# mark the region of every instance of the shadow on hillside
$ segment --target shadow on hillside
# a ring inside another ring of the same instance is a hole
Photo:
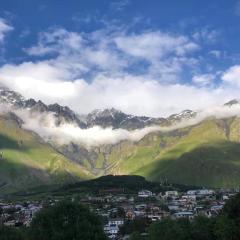
[[[23,143],[20,139],[20,141],[16,141],[12,139],[5,135],[1,134],[0,135],[0,150],[3,149],[9,149],[24,150],[25,146],[24,148]]]
[[[221,187],[238,186],[240,183],[240,144],[235,142],[219,142],[211,145],[203,145],[188,152],[183,153],[179,158],[162,159],[143,168],[148,169],[147,179],[158,181],[167,181],[180,184],[200,186]],[[144,169],[139,169],[138,172],[140,172]]]
[[[22,196],[33,195],[40,192],[45,192],[51,185],[55,185],[72,184],[83,179],[64,170],[51,171],[47,169],[43,169],[36,167],[30,166],[20,162],[11,162],[4,158],[0,160],[0,197],[8,194],[12,194]]]

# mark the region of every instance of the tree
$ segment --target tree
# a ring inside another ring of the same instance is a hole
[[[217,240],[239,240],[239,228],[234,221],[234,220],[228,218],[224,215],[217,217],[216,223],[214,229],[214,233],[216,237]]]
[[[190,226],[190,222],[186,219],[174,220],[168,219],[164,219],[164,220],[154,223],[150,226],[149,230],[149,234],[150,240],[160,240],[158,239],[165,240],[171,240],[175,239],[180,240],[191,240],[191,233],[189,230]]]
[[[123,218],[125,218],[125,212],[123,208],[119,207],[117,209],[117,216]]]
[[[106,238],[105,233],[104,235],[102,224],[99,217],[89,211],[89,209],[79,203],[67,201],[63,201],[56,204],[56,205],[44,208],[35,216],[31,224],[29,233],[30,235],[30,239],[37,240],[89,240],[105,240]]]
[[[24,240],[24,237],[22,233],[17,229],[10,227],[6,227],[2,226],[1,228],[0,226],[0,240]]]
[[[133,220],[129,220],[125,221],[124,225],[120,227],[120,232],[122,235],[129,234],[134,232],[138,232],[142,233],[145,232],[146,227],[149,225],[148,219],[146,218],[136,218]]]
[[[214,225],[215,221],[204,216],[198,216],[196,217],[195,217],[191,225],[192,233],[192,239],[197,240],[204,240],[202,239],[210,240],[214,240],[214,231],[213,233]]]
[[[240,194],[237,194],[236,196],[229,200],[228,200],[223,209],[222,213],[217,218],[215,226],[215,236],[216,236],[218,240],[226,240],[224,239],[232,240],[236,240],[240,239]]]
[[[0,206],[0,228],[3,224],[3,210]]]
[[[240,194],[237,194],[236,196],[229,200],[228,200],[223,209],[223,210],[222,214],[226,216],[231,219],[233,219],[239,221],[240,221]]]
[[[130,235],[130,236],[129,240],[143,240],[143,239],[140,233],[136,231],[134,232]]]

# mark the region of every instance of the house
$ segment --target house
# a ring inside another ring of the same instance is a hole
[[[108,238],[113,239],[115,238],[118,233],[119,229],[118,226],[114,225],[108,225],[108,224],[104,226],[104,231],[108,237]]]
[[[10,227],[15,226],[15,222],[17,221],[14,220],[9,220],[11,221],[4,222],[4,226]]]
[[[186,194],[188,195],[183,195],[182,198],[183,199],[192,201],[196,201],[197,197],[195,194]]]
[[[176,211],[180,210],[180,206],[178,205],[168,205],[168,209],[171,211]]]
[[[127,219],[129,220],[133,220],[136,216],[135,212],[133,210],[129,210],[125,212],[127,213],[125,214]]]
[[[153,195],[153,193],[151,191],[147,190],[142,190],[138,192],[138,197],[144,197],[142,198],[152,197]]]
[[[149,214],[148,213],[147,218],[151,219],[152,222],[157,221],[162,219],[162,216],[161,215],[153,214]]]
[[[178,212],[174,214],[174,217],[177,218],[185,218],[192,219],[194,216],[193,212],[187,211],[181,211],[183,212]]]
[[[108,225],[114,225],[119,226],[124,224],[124,219],[122,218],[115,218],[113,219],[109,219],[108,221]]]
[[[211,211],[215,212],[219,212],[223,209],[223,205],[215,205],[211,206],[210,210],[211,208]]]
[[[189,190],[188,192],[187,190],[187,195],[196,195],[197,194],[197,190]]]
[[[222,198],[223,201],[229,200],[229,196],[227,195],[223,195]]]
[[[165,194],[166,197],[178,197],[178,191],[166,191]]]
[[[216,193],[212,190],[206,189],[201,189],[197,191],[197,195],[204,195],[202,196],[209,195],[213,195]]]
[[[134,210],[135,216],[140,217],[144,217],[146,215],[145,210]]]
[[[116,218],[112,219],[109,219],[108,222],[109,223],[104,226],[104,231],[108,236],[110,239],[114,239],[118,233],[119,231],[119,227],[124,224],[124,220],[121,218]]]
[[[199,189],[197,190],[191,190],[187,191],[187,195],[198,195],[202,196],[209,195],[213,195],[216,193],[212,190],[206,189]]]

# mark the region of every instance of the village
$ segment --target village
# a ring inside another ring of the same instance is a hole
[[[104,231],[110,239],[122,239],[127,240],[131,232],[135,230],[136,226],[143,236],[147,235],[145,230],[152,222],[159,221],[165,218],[170,218],[174,219],[181,218],[185,218],[192,219],[197,216],[202,215],[210,218],[218,215],[226,202],[228,200],[238,192],[238,189],[224,189],[214,190],[208,189],[190,190],[183,192],[174,190],[158,193],[154,193],[149,190],[141,190],[133,194],[116,191],[114,189],[110,189],[95,195],[91,194],[80,197],[72,196],[71,201],[79,201],[90,208],[94,212],[103,218],[104,226]],[[3,200],[0,202],[0,222],[2,225],[16,227],[28,227],[37,212],[45,206],[50,205],[54,205],[59,199],[54,199],[50,198],[47,200],[9,203]]]

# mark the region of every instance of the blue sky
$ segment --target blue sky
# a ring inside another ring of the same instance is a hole
[[[73,1],[53,0],[49,1],[25,0],[2,0],[0,9],[0,83],[23,94],[26,98],[31,97],[43,100],[47,103],[58,102],[64,105],[68,105],[79,113],[86,113],[96,108],[103,108],[114,107],[126,112],[139,115],[158,116],[165,116],[189,108],[195,110],[221,104],[233,98],[239,98],[240,82],[240,1],[234,0],[214,0],[210,1],[182,0],[159,1],[155,0],[115,0],[111,1],[103,0]]]

